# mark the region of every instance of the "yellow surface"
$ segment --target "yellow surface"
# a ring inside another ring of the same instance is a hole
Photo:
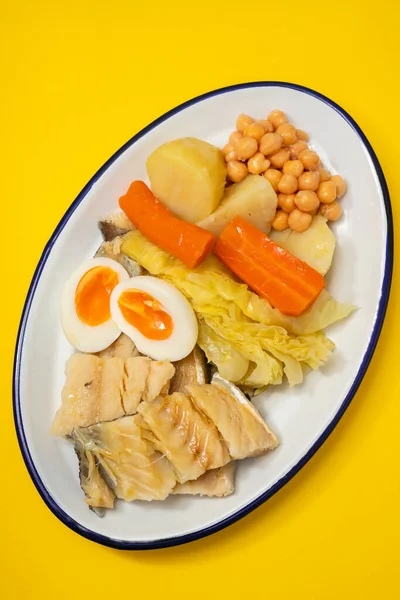
[[[44,245],[69,204],[100,165],[133,134],[162,113],[190,97],[224,85],[251,80],[271,79],[291,81],[310,86],[333,98],[354,116],[374,146],[385,172],[391,192],[396,222],[399,226],[399,66],[398,29],[393,0],[323,2],[319,0],[275,2],[221,2],[210,0],[199,2],[79,0],[0,1],[0,60],[2,241],[1,414],[1,585],[6,599],[172,598],[226,598],[367,599],[399,597],[399,446],[400,398],[399,371],[399,279],[395,280],[388,315],[376,355],[361,388],[338,427],[317,455],[289,484],[261,508],[227,530],[191,545],[152,552],[118,552],[87,541],[63,526],[44,505],[29,478],[18,449],[11,413],[11,369],[16,332],[27,288]]]

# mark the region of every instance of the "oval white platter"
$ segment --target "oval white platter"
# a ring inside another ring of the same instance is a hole
[[[331,432],[352,399],[364,375],[378,340],[388,300],[393,262],[393,236],[390,201],[384,177],[377,158],[363,133],[351,117],[335,103],[318,93],[297,85],[278,82],[254,82],[216,90],[187,102],[161,117],[127,142],[96,174],[78,196],[57,227],[43,252],[29,290],[21,321],[16,348],[14,374],[14,409],[16,429],[23,457],[33,481],[43,499],[56,516],[73,530],[94,541],[117,548],[130,549],[165,547],[194,540],[216,531],[239,519],[261,504],[286,483],[311,457]],[[344,216],[334,227],[337,247],[327,286],[337,299],[357,304],[359,309],[349,318],[326,331],[337,347],[327,365],[318,372],[308,374],[303,385],[290,389],[285,385],[270,389],[255,400],[257,406],[281,442],[277,450],[260,458],[242,461],[237,471],[235,494],[222,499],[174,496],[163,502],[119,502],[115,511],[109,511],[102,520],[86,507],[79,484],[77,460],[70,444],[49,434],[52,419],[59,405],[66,361],[72,352],[62,333],[59,320],[60,294],[65,281],[78,264],[93,255],[101,241],[97,223],[99,217],[116,209],[118,199],[135,179],[146,179],[145,158],[159,145],[169,140],[186,136],[198,137],[222,147],[226,142],[239,113],[244,112],[262,120],[275,107],[284,110],[295,125],[311,134],[311,142],[327,167],[343,176],[350,185],[343,202]]]

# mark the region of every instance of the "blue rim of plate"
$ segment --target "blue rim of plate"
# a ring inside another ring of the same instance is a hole
[[[374,352],[382,329],[388,303],[392,278],[394,242],[392,213],[389,192],[383,172],[375,152],[362,130],[350,115],[336,103],[320,93],[301,85],[276,81],[258,81],[238,84],[221,88],[198,96],[181,104],[158,118],[135,135],[107,160],[83,189],[65,213],[44,249],[32,279],[24,306],[18,332],[14,359],[13,380],[13,405],[15,426],[19,444],[24,461],[33,482],[40,495],[53,514],[72,530],[90,540],[116,549],[133,550],[155,549],[175,546],[199,539],[221,530],[242,518],[265,502],[287,483],[306,464],[325,441],[338,423],[354,396],[365,374]],[[21,357],[27,323],[31,306],[40,277],[53,246],[70,217],[95,183],[124,151],[157,126],[188,107],[211,97],[238,90],[258,87],[280,87],[293,89],[315,97],[335,110],[351,127],[362,141],[372,161],[380,183],[384,201],[387,223],[386,261],[379,305],[373,331],[361,365],[350,389],[334,418],[308,451],[291,470],[260,496],[233,514],[212,525],[197,531],[173,537],[144,542],[133,542],[111,538],[88,529],[73,519],[58,505],[45,486],[37,471],[30,453],[24,430],[20,404],[20,385]]]

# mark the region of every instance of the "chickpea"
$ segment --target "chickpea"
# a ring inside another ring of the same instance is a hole
[[[224,157],[231,152],[234,151],[234,147],[233,144],[227,144],[223,147],[222,152],[222,153]]]
[[[321,205],[319,210],[319,214],[326,217],[328,221],[337,221],[341,217],[342,213],[342,206],[337,202],[335,201],[329,204]]]
[[[305,131],[298,129],[295,130],[295,131],[297,139],[303,141],[307,142],[309,140],[309,136],[308,135]]]
[[[237,160],[234,160],[227,163],[227,174],[229,179],[235,183],[239,183],[241,181],[246,177],[248,172],[247,167],[245,164]]]
[[[287,195],[294,194],[297,190],[298,186],[298,182],[297,178],[293,175],[289,174],[284,174],[280,180],[278,184],[278,191],[282,193]]]
[[[282,193],[278,194],[278,205],[284,212],[289,213],[293,211],[296,208],[294,200],[295,200],[295,194],[286,195],[286,194]]]
[[[296,232],[300,233],[306,231],[310,227],[312,220],[312,215],[302,212],[301,210],[295,209],[290,214],[288,218],[288,224],[291,229]]]
[[[237,141],[235,149],[237,156],[239,160],[246,160],[253,156],[258,150],[258,145],[257,140],[251,137],[244,136]]]
[[[261,138],[260,143],[260,151],[265,155],[272,154],[276,152],[281,148],[283,144],[283,140],[281,136],[275,133],[267,133]]]
[[[233,131],[235,132],[232,132],[229,138],[229,143],[234,146],[235,146],[236,142],[243,137],[243,133],[242,133],[238,131]]]
[[[290,156],[290,152],[288,148],[281,148],[280,150],[275,153],[271,155],[269,155],[269,158],[273,167],[281,169],[283,166],[288,160]]]
[[[296,195],[294,200],[297,208],[304,212],[309,212],[319,208],[319,201],[317,196],[315,192],[310,190],[300,190]]]
[[[282,177],[282,173],[279,170],[271,168],[269,168],[265,171],[264,176],[271,184],[276,193],[277,187],[279,182]]]
[[[279,110],[274,110],[268,115],[268,119],[271,123],[273,125],[274,129],[276,129],[281,125],[287,122],[288,120],[284,112]]]
[[[331,181],[326,181],[320,184],[317,190],[317,196],[321,203],[325,204],[329,204],[336,200],[336,186],[334,181],[330,180]]]
[[[286,174],[291,174],[295,176],[295,177],[299,177],[303,172],[304,168],[303,163],[299,160],[289,160],[284,164],[283,169],[283,173]]]
[[[292,160],[298,159],[299,157],[300,152],[301,152],[309,147],[308,146],[304,141],[299,140],[292,145],[290,147],[290,155]]]
[[[258,152],[252,156],[248,161],[247,165],[249,173],[254,174],[260,174],[264,172],[268,169],[270,165],[270,161],[267,159],[265,157],[261,152]]]
[[[235,150],[233,150],[229,152],[225,155],[225,160],[227,163],[229,162],[238,160],[238,158]]]
[[[328,170],[322,167],[321,167],[318,169],[320,174],[320,182],[322,182],[330,180],[331,176]]]
[[[257,123],[252,123],[246,128],[245,132],[245,136],[254,138],[255,139],[259,142],[261,139],[265,134],[265,129],[261,124]]]
[[[283,231],[287,229],[288,229],[288,217],[289,217],[288,213],[287,213],[282,210],[278,210],[272,222],[272,228],[278,231]]]
[[[309,190],[314,191],[318,188],[320,181],[320,176],[319,171],[305,171],[300,175],[299,180],[299,190]]]
[[[309,149],[305,149],[299,153],[298,157],[302,162],[306,170],[317,170],[320,163],[320,159],[317,153]]]
[[[263,126],[266,133],[272,133],[274,130],[273,126],[271,122],[267,120],[259,120],[255,122]]]
[[[244,133],[244,132],[248,125],[249,125],[254,122],[254,119],[248,115],[247,115],[243,113],[241,114],[240,114],[236,122],[236,128],[239,132]]]
[[[338,200],[340,198],[346,193],[347,189],[347,185],[344,179],[339,175],[336,175],[332,176],[331,181],[335,183],[337,196]]]
[[[277,133],[282,136],[284,145],[289,146],[295,143],[296,141],[296,131],[293,125],[292,125],[288,123],[284,123],[277,128],[276,133]]]

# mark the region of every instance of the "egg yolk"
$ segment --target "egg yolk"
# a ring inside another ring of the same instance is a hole
[[[137,329],[145,337],[152,340],[164,340],[169,338],[173,331],[173,321],[170,315],[165,311],[163,306],[152,296],[140,290],[130,289],[124,291],[120,296],[118,300],[118,305],[125,320]]]
[[[119,282],[119,278],[116,272],[109,267],[99,266],[93,268],[86,272],[80,280],[76,289],[75,298],[75,307],[78,318],[84,323],[90,326],[97,326],[106,322],[111,319],[110,306],[110,296],[113,289]]]

